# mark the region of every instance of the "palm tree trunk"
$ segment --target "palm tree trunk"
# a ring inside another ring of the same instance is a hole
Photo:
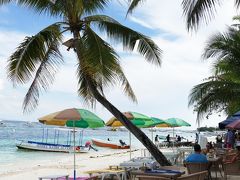
[[[100,103],[107,109],[129,130],[148,150],[151,154],[156,160],[160,165],[164,166],[171,165],[171,164],[166,158],[159,150],[154,144],[146,135],[145,133],[144,133],[130,121],[125,117],[123,113],[122,113],[113,105],[96,90],[95,87],[93,90],[93,87],[90,87],[91,90],[94,96],[97,100]]]
[[[114,115],[130,132],[148,149],[151,154],[161,166],[171,165],[171,164],[148,137],[137,127],[130,121],[125,117],[123,113],[122,113],[114,106],[104,97],[100,94],[97,88],[93,82],[90,76],[86,73],[85,78],[92,94],[96,99],[99,103],[100,103]],[[82,64],[81,59],[81,48],[78,42],[77,41],[73,43],[76,50],[77,51],[75,51],[78,57],[80,63]],[[76,30],[77,31],[73,31],[74,40],[80,38],[80,35],[78,31]]]

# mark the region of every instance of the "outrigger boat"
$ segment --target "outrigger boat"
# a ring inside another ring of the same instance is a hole
[[[42,142],[32,141],[26,141],[22,140],[16,143],[16,147],[19,149],[32,150],[36,151],[55,152],[62,152],[69,153],[74,152],[74,148],[75,148],[75,152],[80,153],[86,153],[92,148],[85,146],[81,146],[82,142],[80,140],[79,143],[81,144],[75,146],[71,145],[71,139],[72,129],[62,128],[55,128],[54,143],[51,143],[47,142],[48,138],[48,128],[46,133],[43,132]],[[67,144],[62,144],[58,143],[59,141],[59,131],[67,131],[68,133]],[[44,135],[46,136],[44,139]],[[81,138],[81,134],[80,137],[78,138]]]
[[[102,140],[93,138],[92,141],[93,144],[100,147],[103,147],[115,149],[129,149],[130,147],[130,145],[126,145],[122,146],[121,145],[120,143],[116,143],[109,141]]]

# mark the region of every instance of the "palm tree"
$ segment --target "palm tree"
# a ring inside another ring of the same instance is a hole
[[[122,122],[127,129],[133,133],[136,137],[150,152],[157,161],[162,165],[171,165],[168,161],[153,143],[140,129],[135,126],[114,106],[105,98],[103,91],[104,87],[116,84],[116,82],[120,82],[125,93],[135,102],[136,98],[130,85],[121,68],[118,55],[111,45],[102,38],[95,30],[97,28],[99,32],[106,34],[108,38],[118,43],[122,43],[125,50],[133,51],[135,49],[146,58],[147,61],[159,65],[161,64],[161,51],[155,43],[148,37],[121,24],[109,16],[96,14],[99,10],[103,10],[106,7],[109,0],[21,0],[16,1],[10,0],[1,0],[0,3],[5,4],[11,2],[15,2],[20,6],[26,6],[34,10],[39,13],[49,15],[53,17],[61,18],[61,21],[52,24],[45,28],[35,35],[30,37],[26,37],[16,50],[10,57],[8,61],[8,76],[14,84],[22,84],[27,83],[32,80],[30,87],[25,97],[23,104],[24,111],[30,111],[37,107],[40,92],[47,89],[54,79],[54,75],[57,71],[59,66],[63,63],[63,59],[59,49],[62,42],[63,34],[67,32],[72,34],[72,38],[63,43],[69,50],[73,50],[76,54],[77,62],[78,95],[84,99],[86,103],[88,103],[94,107],[97,100],[100,103]]]
[[[197,29],[199,25],[202,20],[208,23],[214,15],[216,11],[215,7],[217,6],[215,5],[221,5],[222,0],[183,0],[182,3],[184,14],[186,15],[187,21],[187,28],[188,30],[193,29]],[[240,5],[240,0],[234,0],[234,3],[237,9]]]
[[[213,58],[215,59],[214,65],[213,67],[214,71],[212,76],[206,79],[205,78],[205,82],[195,86],[191,91],[190,95],[189,106],[194,106],[194,110],[197,111],[197,121],[201,120],[206,114],[209,115],[214,111],[220,112],[222,111],[229,115],[233,114],[240,109],[240,80],[239,76],[240,72],[240,34],[239,25],[235,24],[233,27],[229,27],[226,33],[219,33],[210,38],[204,51],[203,56],[204,59]],[[234,19],[239,19],[239,17],[235,17]]]

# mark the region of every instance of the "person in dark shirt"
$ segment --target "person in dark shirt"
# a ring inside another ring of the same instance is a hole
[[[157,134],[155,137],[155,144],[158,145],[159,143],[159,139]]]
[[[181,142],[181,138],[178,134],[177,138],[177,142]]]
[[[120,139],[119,141],[121,145],[122,146],[126,146],[126,143]]]
[[[170,137],[169,133],[166,137],[166,140],[169,144],[170,142]]]

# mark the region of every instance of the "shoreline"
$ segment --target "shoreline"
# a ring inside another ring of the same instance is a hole
[[[70,177],[73,177],[73,154],[69,154],[65,157],[61,158],[55,161],[51,160],[35,160],[31,162],[31,160],[26,160],[24,165],[22,162],[18,162],[15,164],[7,166],[3,165],[0,166],[1,169],[4,168],[4,172],[0,172],[0,180],[8,180],[31,179],[38,179],[38,177],[43,176],[53,175],[60,174],[69,174]],[[124,161],[129,160],[129,156],[130,150],[117,150],[109,151],[105,152],[95,152],[83,154],[76,154],[76,166],[77,176],[88,176],[88,174],[84,174],[85,171],[108,168],[110,164],[111,165],[118,165]],[[132,157],[140,156],[141,152],[141,149],[132,149]]]

